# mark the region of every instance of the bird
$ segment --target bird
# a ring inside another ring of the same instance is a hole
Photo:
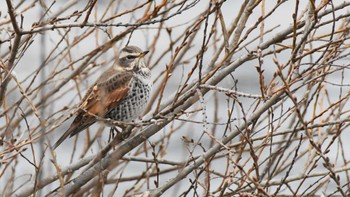
[[[146,65],[144,57],[149,51],[144,51],[136,46],[127,46],[120,51],[118,59],[114,65],[101,74],[94,84],[90,87],[81,101],[78,109],[75,118],[68,129],[57,141],[52,148],[55,149],[67,138],[75,135],[97,122],[99,118],[111,119],[113,120],[127,122],[134,120],[142,114],[147,105],[152,87],[151,75],[151,71]]]

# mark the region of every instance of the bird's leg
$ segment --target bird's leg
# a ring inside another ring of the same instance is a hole
[[[121,132],[116,128],[118,127],[112,126],[114,127],[110,127],[110,130],[108,142],[111,142],[112,139],[114,139],[116,132],[118,134]]]

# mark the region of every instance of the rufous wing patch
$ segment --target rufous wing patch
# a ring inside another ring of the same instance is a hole
[[[115,90],[108,94],[108,96],[106,98],[106,113],[111,109],[115,108],[122,99],[127,95],[129,88],[127,85],[125,86],[119,87],[119,88]]]
[[[132,73],[128,72],[122,72],[124,73],[119,73],[110,77],[109,80],[105,81],[104,82],[99,85],[101,85],[101,89],[103,89],[101,93],[102,102],[105,107],[105,111],[103,111],[104,115],[106,115],[110,110],[115,108],[119,103],[128,93],[129,89],[129,85],[132,78]]]
[[[98,116],[102,115],[103,107],[101,101],[101,89],[99,89],[98,85],[94,85],[90,94],[87,98],[82,104],[81,107],[85,112],[85,113],[88,112],[89,114]]]

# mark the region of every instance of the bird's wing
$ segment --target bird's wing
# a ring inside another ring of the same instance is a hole
[[[129,88],[129,84],[133,76],[131,71],[125,71],[117,72],[107,71],[99,77],[99,78],[92,87],[88,90],[81,103],[76,117],[70,127],[55,144],[54,147],[55,148],[61,143],[69,136],[73,136],[91,125],[96,122],[96,116],[103,118],[111,109],[118,105],[119,102],[127,95]]]
[[[85,97],[80,106],[76,119],[72,125],[77,127],[85,125],[83,124],[88,124],[96,121],[96,116],[103,118],[109,111],[109,110],[113,108],[126,96],[129,89],[129,84],[133,76],[131,72],[124,71],[112,74],[107,73],[105,76],[101,76]],[[71,137],[80,131],[76,130],[76,131],[71,133]]]
[[[120,72],[114,74],[110,76],[104,80],[98,80],[97,84],[92,88],[97,90],[95,94],[93,89],[92,93],[91,98],[89,97],[85,103],[80,107],[87,110],[90,113],[103,117],[123,99],[127,95],[129,88],[129,84],[132,79],[133,73],[126,71]]]

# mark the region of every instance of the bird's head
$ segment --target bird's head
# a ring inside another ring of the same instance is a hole
[[[144,57],[148,52],[149,51],[144,51],[139,48],[140,47],[134,46],[127,46],[121,50],[119,57],[119,65],[124,68],[126,68],[132,70],[139,70],[146,67],[144,59]]]

